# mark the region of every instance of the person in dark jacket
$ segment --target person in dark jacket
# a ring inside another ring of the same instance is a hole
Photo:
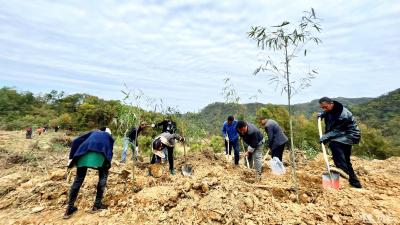
[[[237,122],[234,118],[233,116],[228,116],[227,121],[225,121],[221,130],[222,136],[224,137],[225,147],[225,152],[228,160],[230,160],[231,152],[232,147],[234,150],[234,161],[235,165],[239,165],[239,154],[240,156],[239,147],[239,136],[236,129]]]
[[[162,133],[167,132],[171,134],[175,133],[177,129],[176,122],[175,122],[170,119],[166,119],[161,122],[156,124],[152,124],[152,127],[155,128],[162,127]]]
[[[28,127],[27,129],[26,127],[26,139],[31,139],[32,137],[32,127]]]
[[[320,142],[325,144],[329,142],[329,147],[331,150],[335,166],[339,168],[349,175],[349,182],[351,186],[358,188],[362,187],[360,182],[354,171],[350,160],[352,145],[359,143],[361,137],[359,128],[351,112],[340,103],[327,97],[324,97],[319,100],[320,108],[324,111],[317,115],[325,120],[325,134],[320,138]]]
[[[268,137],[268,146],[270,149],[272,158],[277,157],[282,163],[282,159],[284,148],[289,139],[287,137],[284,133],[282,129],[277,122],[271,119],[267,119],[266,117],[260,117],[259,120],[260,125],[264,126],[265,132],[267,133]]]
[[[161,161],[163,157],[164,158],[168,158],[169,166],[169,170],[171,175],[175,175],[174,164],[174,159],[173,152],[175,144],[175,140],[179,141],[184,142],[185,139],[179,135],[174,133],[175,134],[171,134],[168,132],[164,132],[155,138],[152,143],[153,149],[153,154],[150,164],[154,164]]]
[[[44,132],[47,132],[49,127],[49,126],[50,125],[46,124],[42,127],[44,128]]]
[[[237,130],[239,134],[243,139],[243,140],[248,146],[245,156],[248,157],[249,163],[250,168],[253,168],[253,164],[256,171],[256,175],[260,178],[261,178],[262,168],[263,150],[264,138],[262,134],[257,127],[250,123],[243,121],[238,121],[237,126]]]
[[[107,205],[102,204],[102,200],[106,185],[109,169],[111,166],[111,162],[113,154],[113,150],[114,140],[111,135],[111,131],[107,128],[101,128],[100,130],[87,133],[73,140],[69,157],[68,167],[71,168],[76,165],[77,169],[76,176],[70,190],[67,208],[63,218],[68,219],[77,211],[77,207],[74,206],[76,200],[81,186],[85,178],[88,168],[92,168],[98,170],[99,178],[96,196],[94,204],[92,208],[92,213],[107,208]]]
[[[145,129],[146,125],[145,123],[141,123],[138,127],[133,127],[129,130],[126,133],[123,139],[123,147],[121,163],[125,163],[128,149],[130,147],[132,151],[132,160],[133,160],[137,159],[138,153],[138,145],[137,138],[140,133]]]

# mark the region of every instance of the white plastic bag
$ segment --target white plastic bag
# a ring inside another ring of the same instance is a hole
[[[278,175],[283,175],[286,171],[286,170],[283,164],[277,157],[273,157],[272,159],[268,161],[268,163],[271,169],[273,174]]]

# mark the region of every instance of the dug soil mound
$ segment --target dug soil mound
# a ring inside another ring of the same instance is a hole
[[[323,189],[320,178],[325,166],[321,155],[312,160],[307,160],[299,153],[297,158],[298,170],[300,203],[296,203],[296,193],[293,187],[290,168],[283,176],[273,175],[265,162],[261,180],[256,180],[254,171],[241,165],[236,167],[219,155],[209,151],[191,153],[187,161],[194,167],[194,174],[187,178],[177,171],[176,175],[170,176],[166,165],[162,165],[157,169],[161,171],[158,178],[148,176],[146,159],[136,165],[132,177],[132,161],[122,164],[118,163],[119,155],[115,156],[108,180],[104,203],[109,205],[109,209],[93,214],[89,213],[94,200],[98,178],[97,171],[90,169],[80,191],[76,205],[79,210],[68,220],[62,220],[66,205],[68,191],[73,179],[69,179],[65,166],[68,151],[42,150],[55,138],[49,134],[29,140],[23,140],[23,133],[0,131],[0,135],[7,138],[0,140],[0,150],[2,169],[0,180],[0,224],[400,224],[400,180],[398,176],[400,162],[400,158],[392,158],[385,160],[366,160],[353,157],[353,165],[363,185],[363,189],[352,189],[344,179],[340,180],[341,186],[340,190]],[[184,165],[182,157],[176,159],[175,169]],[[40,149],[32,150],[31,144],[37,142]],[[26,157],[31,150],[35,157]],[[70,176],[74,177],[75,169]]]

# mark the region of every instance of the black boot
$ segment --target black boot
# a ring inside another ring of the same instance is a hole
[[[73,206],[74,207],[67,207],[67,209],[63,217],[63,219],[68,219],[78,210],[77,207]]]
[[[362,186],[360,182],[357,178],[350,178],[349,181],[350,185],[355,188],[362,188]]]
[[[95,205],[93,206],[91,211],[89,212],[94,213],[107,209],[108,209],[108,205],[100,204],[99,205]]]

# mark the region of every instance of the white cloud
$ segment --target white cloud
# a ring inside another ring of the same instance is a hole
[[[398,79],[393,71],[399,71],[400,67],[396,62],[400,59],[399,51],[400,31],[394,28],[400,26],[400,3],[389,1],[232,1],[186,1],[175,0],[166,2],[132,1],[125,3],[110,1],[92,3],[83,1],[69,2],[39,1],[1,1],[0,18],[0,79],[24,90],[36,90],[32,85],[46,89],[46,84],[64,83],[65,91],[76,92],[78,85],[81,92],[88,92],[108,98],[121,98],[119,91],[125,83],[132,87],[139,87],[154,98],[162,97],[171,105],[179,105],[183,111],[198,109],[209,103],[222,100],[221,91],[224,77],[230,76],[243,100],[257,93],[257,89],[263,89],[263,96],[258,99],[264,102],[285,103],[285,98],[268,83],[268,77],[263,74],[256,77],[250,75],[258,65],[256,43],[247,38],[246,33],[253,25],[273,26],[285,20],[296,21],[304,10],[314,7],[319,17],[323,19],[322,46],[310,48],[308,57],[295,65],[318,67],[320,74],[311,87],[295,97],[295,101],[304,102],[321,96],[324,89],[326,95],[356,97],[378,95],[398,87]],[[26,81],[30,73],[36,81],[30,85]],[[356,83],[368,88],[359,89]]]

